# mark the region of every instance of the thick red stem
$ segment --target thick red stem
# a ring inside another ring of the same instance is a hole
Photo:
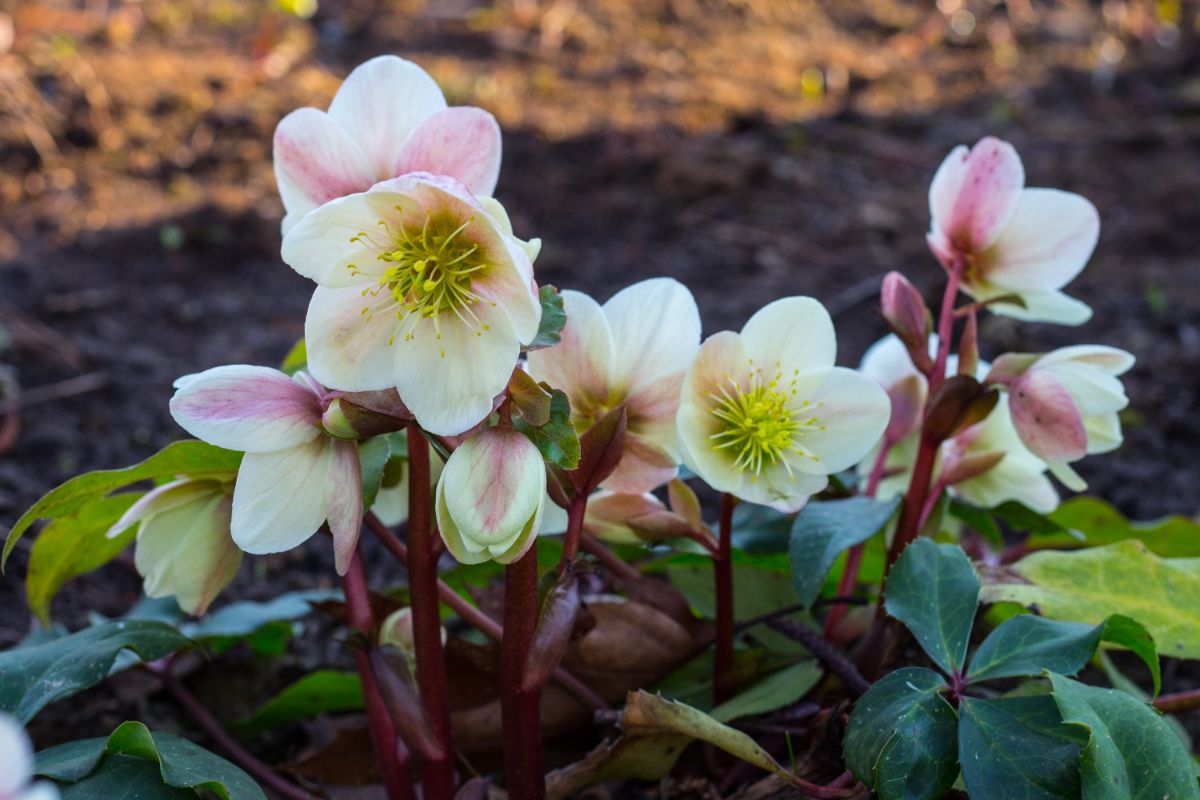
[[[716,628],[714,668],[714,703],[722,703],[732,695],[731,675],[734,664],[734,595],[732,565],[732,516],[736,500],[730,493],[723,493],[721,497],[718,548],[713,558]]]
[[[1180,713],[1200,709],[1200,688],[1172,694],[1162,695],[1152,703],[1159,711],[1166,713]]]
[[[562,559],[560,563],[560,573],[576,557],[580,544],[588,499],[587,494],[580,492],[570,503],[567,509],[568,517],[567,527],[564,537]]]
[[[504,736],[504,762],[506,787],[510,797],[526,800],[543,800],[545,793],[540,717],[541,687],[523,688],[523,682],[537,620],[537,548],[531,547],[522,557],[506,567],[504,634],[501,644],[501,705]]]

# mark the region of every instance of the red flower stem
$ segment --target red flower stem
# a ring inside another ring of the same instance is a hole
[[[714,688],[714,702],[720,704],[732,695],[730,681],[734,660],[733,642],[734,638],[734,595],[732,565],[732,516],[736,501],[732,494],[723,493],[721,497],[718,548],[713,558],[716,628],[714,670],[713,676]]]
[[[454,792],[454,751],[449,710],[445,663],[441,634],[440,605],[438,593],[437,559],[433,538],[429,445],[418,425],[410,423],[407,433],[409,473],[408,571],[412,608],[413,634],[418,684],[426,716],[442,752],[442,758],[425,758],[422,763],[423,797],[427,800],[452,800]]]
[[[355,652],[356,664],[362,685],[373,747],[389,800],[415,800],[415,795],[408,770],[409,752],[397,735],[396,729],[382,697],[366,650],[361,648]],[[343,582],[347,614],[351,626],[370,641],[374,635],[375,627],[363,564],[359,552],[355,550]]]
[[[637,568],[625,561],[596,538],[585,533],[581,537],[581,548],[586,552],[592,555],[620,580],[633,581],[641,580],[643,576]]]
[[[568,520],[563,542],[563,551],[559,569],[560,574],[577,555],[580,544],[588,499],[588,494],[581,492],[571,500],[567,509]]]
[[[523,800],[542,800],[545,794],[540,717],[541,686],[527,689],[522,686],[537,621],[537,560],[536,547],[531,547],[523,556],[506,567],[504,622],[504,634],[501,644],[501,705],[504,736],[504,763],[506,788],[509,796]]]
[[[1163,713],[1181,713],[1200,709],[1200,688],[1176,693],[1159,696],[1153,703],[1154,707]]]
[[[932,374],[928,376],[930,394],[945,378],[946,366],[950,350],[955,318],[954,307],[965,264],[963,256],[957,256],[951,267],[941,306],[938,329],[938,351]]]

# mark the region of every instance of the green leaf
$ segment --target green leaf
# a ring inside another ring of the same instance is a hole
[[[980,585],[972,564],[960,547],[951,544],[939,545],[926,538],[920,538],[908,546],[897,560],[889,575],[885,590],[885,607],[888,613],[905,624],[928,655],[947,673],[953,673],[961,668],[964,662],[978,600]]]
[[[800,700],[822,677],[823,671],[814,661],[805,660],[775,672],[712,710],[709,715],[720,723],[727,723],[740,718],[770,712]]]
[[[899,497],[886,501],[880,501],[865,497],[852,497],[844,499],[811,502],[797,514],[792,528],[789,551],[793,579],[797,595],[802,603],[809,606],[817,599],[826,577],[839,554],[851,547],[867,540],[886,527],[895,514],[900,502]]]
[[[955,498],[951,498],[947,509],[949,514],[961,520],[988,540],[992,545],[1003,546],[1003,535],[990,510],[978,507]]]
[[[1116,688],[1129,694],[1140,701],[1147,703],[1151,702],[1152,696],[1127,676],[1115,665],[1107,652],[1101,651],[1098,655],[1099,665],[1111,685]],[[1190,753],[1194,749],[1191,737],[1183,723],[1174,715],[1164,715],[1162,719]]]
[[[1088,740],[1073,727],[1064,725],[1054,700],[1048,695],[987,700],[963,697],[959,705],[958,748],[964,782],[972,800],[1072,800],[1080,797],[1079,763],[1082,746]]]
[[[1127,540],[1106,546],[1067,552],[1053,551],[1039,552],[1025,557],[1005,571],[992,571],[983,590],[983,600],[990,603],[1008,601],[1037,609],[1045,617],[1097,624],[1114,612],[1136,619],[1149,631],[1163,656],[1200,659],[1200,604],[1194,599],[1200,597],[1200,558],[1166,559],[1156,556],[1137,540]]]
[[[188,640],[173,627],[162,622],[145,620],[109,622],[39,644],[0,653],[0,708],[25,724],[45,705],[97,684],[109,674],[119,654],[125,650],[133,651],[144,661],[156,660],[188,644]]]
[[[653,688],[657,693],[669,700],[680,701],[704,711],[710,711],[712,707],[714,662],[714,651],[710,647],[657,683]],[[735,649],[733,666],[730,671],[731,683],[742,684],[753,680],[762,673],[776,664],[764,648]]]
[[[12,550],[24,532],[38,519],[55,519],[74,513],[91,501],[101,498],[119,488],[142,481],[184,474],[194,477],[200,477],[237,472],[243,453],[221,449],[197,440],[183,440],[172,444],[139,464],[123,469],[95,471],[71,479],[47,493],[18,519],[6,540],[0,565],[5,564]]]
[[[1006,621],[989,634],[973,654],[968,671],[971,682],[1019,676],[1037,676],[1048,670],[1067,675],[1074,675],[1088,663],[1102,640],[1128,647],[1143,659],[1152,673],[1157,693],[1161,680],[1153,640],[1143,626],[1128,617],[1114,615],[1095,626],[1079,623],[1056,621],[1022,613]]]
[[[953,784],[959,771],[957,760],[956,712],[940,692],[947,687],[941,676],[931,670],[909,667],[892,672],[876,683],[857,701],[851,715],[843,749],[846,764],[859,780],[876,792],[882,800],[931,800],[942,797]]]
[[[307,359],[306,342],[304,338],[299,338],[289,351],[281,363],[280,370],[290,376],[294,375],[298,372],[307,368]]]
[[[251,635],[263,627],[274,623],[289,622],[309,616],[313,613],[312,603],[343,600],[343,596],[340,590],[327,589],[323,590],[309,590],[286,593],[266,602],[241,601],[227,605],[197,621],[180,624],[180,630],[191,639],[201,640],[220,638],[239,638]]]
[[[358,446],[363,490],[363,502],[364,508],[369,510],[374,504],[384,476],[384,470],[391,455],[391,444],[388,436],[377,436],[361,441]]]
[[[99,568],[113,559],[135,539],[136,526],[131,527],[116,538],[107,539],[106,532],[139,497],[142,493],[127,493],[97,500],[68,515],[52,521],[38,535],[31,550],[26,577],[26,594],[31,610],[45,626],[49,623],[51,601],[61,587],[72,578]]]
[[[1017,501],[1006,501],[992,510],[993,514],[1008,524],[1014,530],[1039,535],[1044,535],[1063,532],[1062,526],[1045,515],[1031,509]]]
[[[34,773],[68,785],[63,788],[63,797],[116,799],[195,797],[198,790],[210,792],[225,800],[266,800],[265,794],[247,774],[233,764],[174,734],[149,731],[141,722],[124,722],[109,737],[72,742],[37,753]],[[178,792],[158,791],[162,786],[177,788]],[[153,767],[149,771],[135,762]]]
[[[514,427],[526,435],[538,448],[546,462],[570,471],[579,465],[580,457],[580,443],[572,420],[569,400],[563,391],[554,388],[552,395],[549,422],[536,428],[521,417],[513,421]]]
[[[1150,706],[1119,690],[1093,687],[1050,672],[1053,695],[1065,723],[1082,728],[1089,735],[1081,760],[1082,796],[1090,800],[1195,800],[1200,797],[1194,765],[1178,739]]]
[[[797,514],[785,514],[769,507],[751,503],[738,503],[734,508],[732,524],[732,545],[736,548],[755,554],[774,554],[787,552],[790,543],[792,527]]]
[[[1141,541],[1152,552],[1163,557],[1200,557],[1200,522],[1177,515],[1150,522],[1132,522],[1106,501],[1093,497],[1080,496],[1067,500],[1050,515],[1050,519],[1064,530],[1033,535],[1026,544],[1032,549],[1066,549],[1109,544],[1129,539]]]
[[[306,675],[288,686],[262,704],[255,712],[239,721],[233,726],[241,733],[251,734],[327,713],[354,711],[362,709],[364,704],[362,685],[357,673],[331,670],[321,670]]]
[[[554,286],[548,285],[542,285],[539,289],[539,295],[542,311],[541,318],[536,336],[530,344],[525,348],[527,351],[549,347],[559,343],[561,339],[561,332],[567,321],[567,316],[564,309],[562,297]]]

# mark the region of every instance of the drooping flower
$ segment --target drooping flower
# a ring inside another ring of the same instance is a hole
[[[998,359],[988,375],[988,381],[1007,384],[1012,421],[1021,440],[1032,452],[1047,462],[1053,474],[1072,490],[1083,491],[1087,484],[1068,464],[1091,454],[1110,452],[1120,446],[1122,437],[1118,413],[1129,404],[1119,377],[1135,364],[1135,356],[1125,351],[1107,346],[1079,345],[1059,349],[1046,354],[1007,354]]]
[[[216,596],[235,577],[243,554],[231,536],[232,486],[235,475],[207,478],[182,478],[155,488],[133,504],[108,532],[110,539],[134,525],[138,525],[135,550],[135,565],[144,582],[145,595],[152,598],[174,596],[181,609],[196,616],[201,615]]]
[[[60,794],[54,784],[45,782],[29,785],[33,776],[34,762],[33,750],[29,740],[21,726],[10,716],[0,713],[0,800],[59,800]]]
[[[1095,206],[1079,195],[1051,189],[1024,188],[1025,174],[1020,158],[1011,144],[988,136],[969,149],[962,145],[954,149],[940,166],[930,186],[929,199],[932,221],[927,241],[947,270],[959,259],[963,260],[962,289],[978,301],[1016,295],[1021,303],[999,301],[988,305],[992,311],[1020,319],[1077,325],[1091,317],[1089,306],[1059,291],[1082,271],[1098,241],[1099,219]]]
[[[827,476],[858,463],[884,432],[889,418],[889,398],[878,384],[854,371],[834,366],[836,344],[833,323],[823,306],[813,298],[794,297],[777,300],[755,313],[739,333],[724,331],[707,338],[684,379],[677,424],[685,463],[715,489],[784,511],[794,511],[827,485]]]
[[[319,284],[307,313],[305,332],[310,372],[324,385],[351,392],[395,388],[422,427],[437,435],[457,435],[473,427],[492,410],[494,397],[506,387],[522,346],[535,338],[542,312],[531,264],[537,248],[515,238],[499,203],[482,204],[458,180],[426,174],[411,174],[375,185],[369,191],[336,199],[309,213],[283,237],[282,257],[293,269]]]
[[[698,309],[690,291],[678,281],[657,277],[625,287],[602,306],[586,294],[568,290],[562,293],[567,319],[559,345],[528,353],[528,370],[532,376],[568,393],[575,427],[581,433],[615,406],[626,403],[627,429],[624,453],[615,471],[601,484],[604,489],[625,493],[643,494],[672,479],[677,474],[676,418],[683,375],[699,348],[701,327]]]
[[[546,472],[542,455],[529,439],[511,427],[491,427],[479,431],[453,451],[437,484],[435,508],[439,530],[448,550],[460,563],[473,564],[493,560],[506,565],[520,558],[534,542],[540,527],[546,499]]]
[[[321,426],[323,412],[335,397],[305,373],[297,373],[294,379],[272,368],[242,365],[218,367],[179,379],[169,408],[176,422],[191,434],[215,446],[245,452],[234,486],[231,514],[231,531],[234,542],[247,553],[262,554],[286,551],[303,543],[327,521],[332,532],[338,573],[343,575],[356,545],[363,514],[360,464],[356,442],[332,437]]]
[[[365,191],[377,182],[413,172],[427,172],[456,178],[477,195],[490,195],[495,187],[501,161],[501,134],[493,115],[476,107],[448,107],[440,88],[420,66],[394,56],[381,56],[365,62],[352,71],[335,96],[327,112],[308,107],[293,111],[278,124],[274,137],[274,169],[285,212],[283,227],[285,233],[310,211],[335,198]]]

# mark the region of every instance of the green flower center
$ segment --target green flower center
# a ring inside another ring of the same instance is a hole
[[[750,385],[746,388],[730,377],[710,398],[715,402],[710,412],[723,424],[719,431],[710,435],[715,450],[723,450],[733,456],[735,469],[759,476],[764,468],[781,462],[790,476],[792,469],[784,455],[791,453],[814,460],[820,460],[799,442],[804,432],[823,429],[817,418],[806,413],[811,405],[809,400],[796,404],[796,375],[785,383],[779,371],[770,381],[762,382],[762,370],[752,367]]]

